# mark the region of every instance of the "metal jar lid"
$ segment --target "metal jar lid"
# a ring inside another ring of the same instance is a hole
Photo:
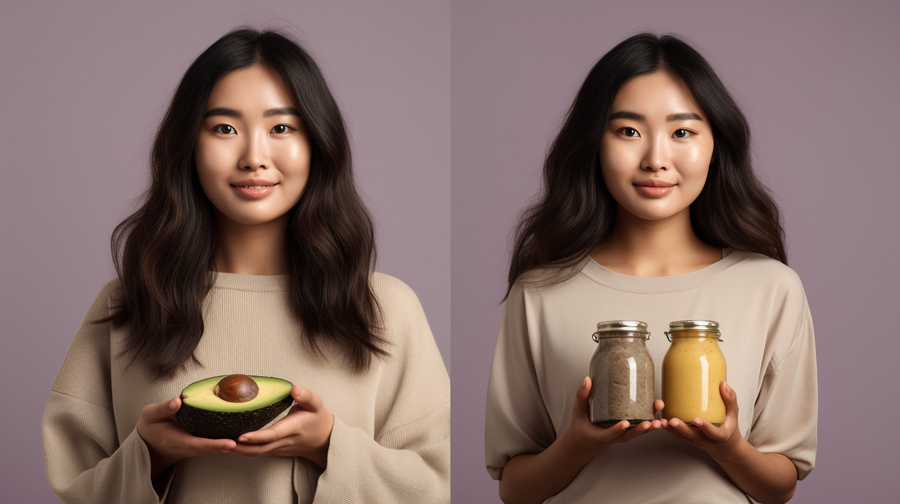
[[[674,321],[669,323],[669,331],[665,332],[667,338],[671,341],[670,333],[681,331],[691,330],[709,332],[715,333],[718,341],[722,341],[718,322],[709,320],[683,320],[679,321]]]
[[[599,342],[599,334],[601,333],[622,331],[623,332],[642,333],[646,334],[645,339],[650,339],[650,334],[647,330],[648,326],[646,322],[634,320],[610,320],[597,323],[597,331],[591,336],[595,342]]]

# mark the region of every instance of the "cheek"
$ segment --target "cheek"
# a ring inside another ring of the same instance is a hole
[[[205,179],[208,181],[222,172],[226,171],[229,157],[227,151],[219,145],[213,145],[209,142],[205,141],[201,138],[198,142],[195,148],[194,160],[201,182]]]
[[[635,167],[639,167],[640,159],[636,159],[632,151],[615,145],[602,145],[599,156],[602,176],[608,188],[614,188],[624,184],[629,185],[631,184],[629,176],[633,172]]]

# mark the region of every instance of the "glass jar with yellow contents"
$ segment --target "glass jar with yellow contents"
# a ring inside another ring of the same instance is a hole
[[[598,345],[592,357],[590,368],[592,388],[589,404],[590,419],[592,423],[605,427],[609,427],[627,419],[633,425],[652,420],[654,416],[654,364],[644,342],[650,338],[646,322],[631,320],[616,320],[597,323],[597,331],[591,336]]]
[[[725,406],[719,390],[720,382],[726,380],[726,361],[718,345],[721,335],[718,322],[706,320],[684,320],[669,323],[669,331],[665,333],[671,344],[664,358],[662,366],[662,395],[664,403],[663,417],[667,419],[678,418],[688,424],[693,424],[693,420],[698,417],[720,426],[725,420]]]

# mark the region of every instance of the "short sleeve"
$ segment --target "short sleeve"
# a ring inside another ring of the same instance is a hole
[[[754,417],[748,441],[761,452],[780,453],[788,457],[797,468],[798,479],[804,479],[814,468],[817,444],[817,372],[814,333],[811,317],[804,303],[805,313],[796,329],[772,336],[783,339],[776,346],[776,351],[767,368],[754,409]]]
[[[504,306],[492,361],[488,388],[485,423],[485,455],[487,470],[493,479],[500,480],[503,468],[510,459],[524,453],[540,453],[555,441],[556,433],[541,394],[534,363],[532,339],[529,328],[525,293],[521,286],[515,284]]]

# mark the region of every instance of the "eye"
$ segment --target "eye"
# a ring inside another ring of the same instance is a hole
[[[289,132],[295,128],[293,128],[284,124],[279,124],[272,129],[272,132],[276,134],[284,134]]]
[[[225,124],[221,124],[214,127],[213,130],[215,132],[226,135],[236,134],[235,130],[232,126]]]
[[[692,131],[685,129],[678,129],[673,133],[673,137],[678,138],[686,138],[694,134]]]
[[[634,128],[630,127],[624,127],[619,130],[620,134],[621,134],[627,137],[634,138],[640,137],[640,135],[638,131]]]

